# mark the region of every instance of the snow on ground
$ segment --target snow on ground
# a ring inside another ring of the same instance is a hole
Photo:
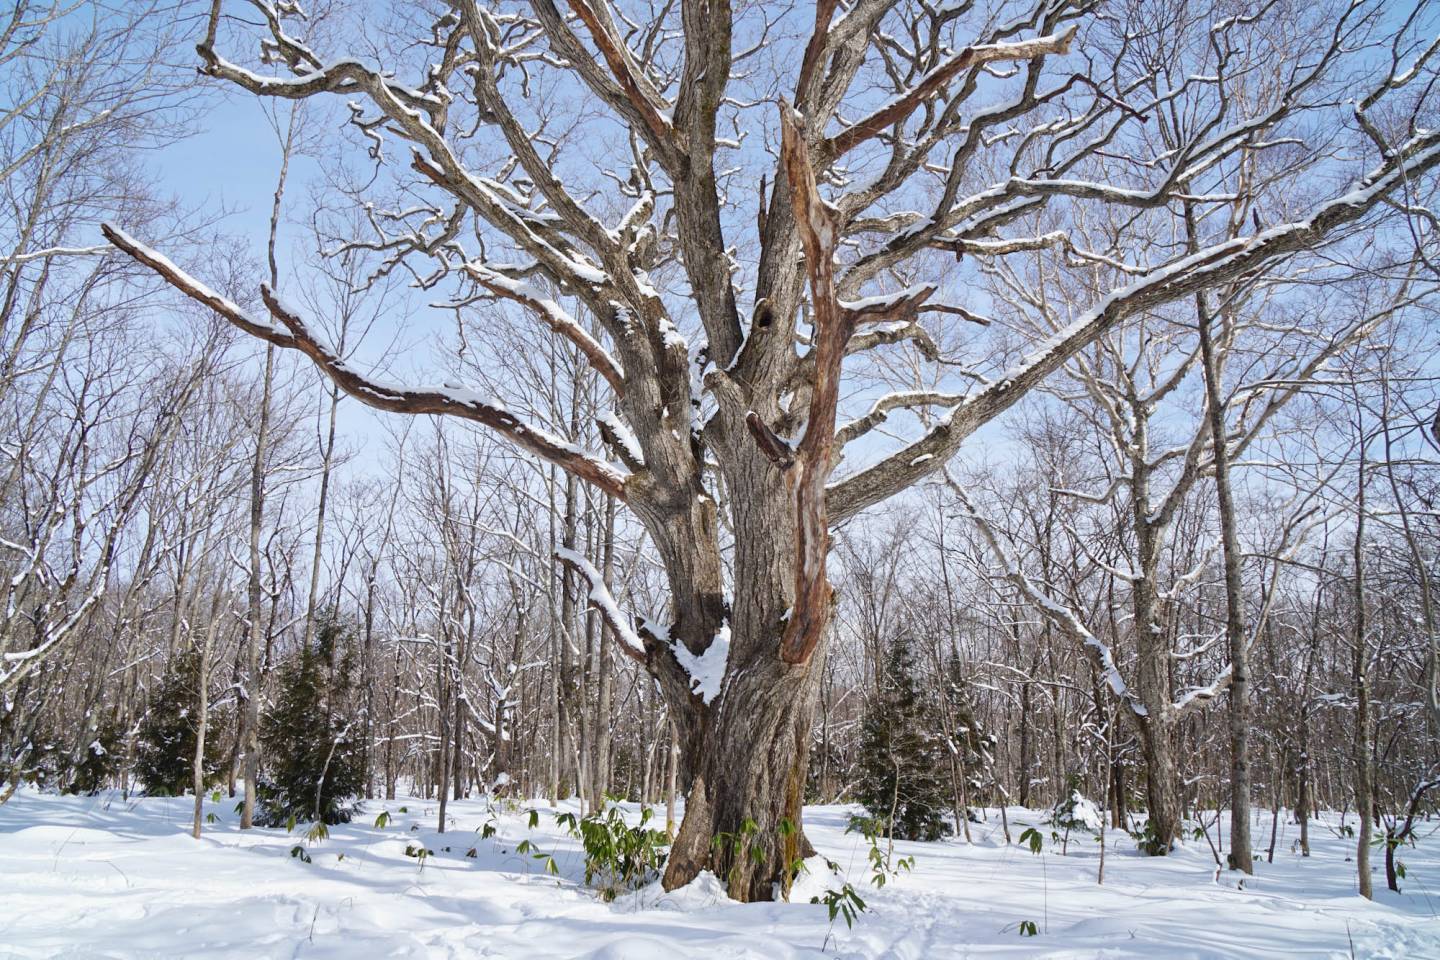
[[[865,841],[845,833],[846,807],[807,808],[806,829],[821,852],[840,863],[869,907],[852,929],[829,921],[823,904],[733,904],[713,876],[670,895],[653,888],[610,906],[583,888],[581,856],[542,802],[539,827],[530,831],[524,810],[497,815],[498,834],[483,840],[479,829],[493,816],[483,799],[452,803],[446,834],[434,833],[436,805],[419,799],[369,803],[356,823],[332,828],[329,839],[307,847],[311,863],[290,856],[301,837],[276,830],[238,831],[232,800],[205,804],[218,817],[198,843],[189,837],[190,800],[56,797],[23,790],[0,808],[0,958],[426,958],[476,957],[623,960],[990,957],[1109,958],[1440,958],[1440,836],[1430,836],[1404,855],[1410,873],[1401,896],[1384,890],[1383,872],[1377,872],[1374,904],[1356,896],[1346,841],[1325,825],[1314,825],[1314,856],[1304,861],[1292,850],[1295,827],[1284,825],[1274,864],[1257,863],[1257,875],[1238,890],[1235,876],[1217,871],[1203,839],[1166,859],[1141,858],[1128,838],[1112,833],[1104,886],[1095,883],[1099,847],[1092,839],[1071,837],[1068,856],[1003,844],[996,815],[973,827],[976,843],[897,844],[897,856],[915,856],[915,868],[878,890],[869,885]],[[514,849],[525,838],[555,857],[560,876],[547,876],[541,861]],[[805,898],[833,883],[817,860],[798,886]],[[1043,814],[1012,809],[1011,832],[1040,823]],[[421,863],[404,852],[421,842],[436,853]],[[1020,937],[1019,924],[1029,919],[1039,930],[1035,937]],[[1269,815],[1257,820],[1256,837],[1268,841]],[[382,808],[393,818],[383,829],[373,825]]]

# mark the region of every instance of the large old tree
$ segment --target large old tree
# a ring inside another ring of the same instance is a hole
[[[1440,131],[1424,129],[1435,45],[1389,3],[992,2],[822,1],[814,5],[562,0],[396,4],[394,23],[347,42],[345,29],[314,31],[295,2],[237,1],[234,21],[216,0],[199,51],[202,72],[261,98],[337,98],[349,108],[349,146],[375,173],[357,192],[375,232],[355,239],[432,284],[450,284],[467,311],[521,309],[583,356],[609,389],[616,415],[602,424],[610,455],[586,450],[477,391],[386,383],[338,356],[309,319],[268,286],[259,288],[265,311],[244,309],[118,228],[106,228],[114,244],[257,338],[304,353],[345,392],[380,410],[467,418],[624,503],[646,530],[666,570],[671,605],[665,626],[621,612],[598,572],[580,556],[564,553],[625,650],[655,677],[680,725],[689,800],[665,879],[672,888],[713,867],[740,900],[773,898],[804,841],[799,825],[810,726],[832,601],[825,565],[833,526],[935,474],[971,436],[1107,330],[1131,317],[1307,258],[1322,245],[1351,245],[1384,216],[1405,216],[1440,158]],[[1062,274],[1092,296],[1041,344],[986,330],[988,271],[1001,262]],[[1177,221],[1186,206],[1198,221],[1198,242],[1177,228],[1135,257],[1126,225]],[[1238,191],[1253,191],[1262,210],[1238,237],[1207,208],[1229,209]],[[1108,222],[1117,241],[1110,249],[1081,249],[1066,227]],[[876,394],[875,370],[908,371],[902,391]],[[752,844],[712,843],[749,819],[759,827]],[[259,31],[258,56],[231,60],[221,46],[250,47]],[[840,425],[838,411],[856,402],[869,411]]]

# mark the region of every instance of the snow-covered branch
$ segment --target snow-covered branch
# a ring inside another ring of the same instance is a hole
[[[1002,576],[1018,589],[1042,615],[1060,630],[1079,641],[1105,682],[1116,696],[1122,699],[1134,714],[1145,717],[1148,709],[1128,687],[1120,673],[1111,649],[1090,630],[1073,610],[1053,598],[1024,573],[1017,559],[1012,555],[990,521],[977,510],[963,487],[952,478],[947,470],[944,475],[947,484],[958,500],[965,516],[972,521],[1003,570]]]
[[[934,96],[961,72],[988,63],[1002,61],[1030,60],[1053,54],[1066,54],[1077,29],[1073,26],[1062,33],[1011,43],[1004,42],[971,46],[965,48],[922,78],[916,85],[851,125],[822,145],[821,152],[829,161],[838,158],[865,141],[874,137],[910,116],[924,101]]]
[[[543,320],[554,333],[567,339],[579,349],[593,368],[606,380],[618,395],[624,392],[624,376],[619,363],[604,347],[552,298],[534,286],[512,279],[478,262],[466,263],[465,271],[475,281],[496,295],[512,300],[527,307]]]
[[[555,552],[555,558],[572,569],[584,579],[588,586],[588,597],[592,605],[601,615],[620,643],[620,647],[626,655],[643,664],[647,658],[646,646],[635,626],[621,611],[601,572],[581,554],[576,551],[562,548]],[[665,638],[655,638],[663,643]]]
[[[257,319],[160,255],[109,224],[102,228],[107,238],[117,247],[150,268],[185,295],[213,309],[242,330],[282,348],[295,349],[307,355],[339,388],[367,405],[390,412],[455,416],[485,425],[523,449],[561,467],[620,500],[626,499],[626,473],[556,436],[523,421],[502,402],[455,385],[411,386],[389,383],[362,374],[317,337],[295,308],[283,302],[266,284],[261,286],[261,297],[272,316],[287,329]]]
[[[970,395],[922,438],[872,466],[830,486],[831,514],[838,519],[848,517],[905,489],[946,462],[973,432],[1012,406],[1033,387],[1108,330],[1134,314],[1249,275],[1280,258],[1319,246],[1333,233],[1365,216],[1392,190],[1440,166],[1440,131],[1428,131],[1417,135],[1349,191],[1315,207],[1308,216],[1263,231],[1214,244],[1150,270],[1130,284],[1114,291],[991,385]]]

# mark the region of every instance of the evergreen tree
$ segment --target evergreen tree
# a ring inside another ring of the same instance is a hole
[[[883,827],[888,824],[892,837],[909,840],[938,840],[952,831],[944,816],[949,804],[946,748],[939,730],[939,711],[921,691],[917,675],[919,671],[911,640],[903,635],[892,645],[879,678],[879,690],[867,708],[862,725],[860,776],[854,796]]]
[[[198,718],[195,714],[199,703],[200,658],[197,650],[191,648],[172,657],[159,688],[152,693],[147,711],[138,728],[134,771],[150,795],[180,796],[193,786],[195,748],[198,732]],[[218,778],[220,763],[217,738],[207,738],[204,764],[205,783],[209,784]]]
[[[257,787],[257,823],[266,826],[288,825],[292,821],[322,821],[327,824],[349,822],[358,805],[353,801],[364,789],[364,769],[360,738],[361,727],[350,704],[351,659],[340,650],[348,636],[342,624],[330,617],[319,625],[315,647],[297,651],[280,664],[278,701],[262,722],[261,737],[268,774]]]
[[[91,730],[92,737],[81,749],[68,771],[70,778],[64,793],[91,795],[98,793],[118,772],[124,737],[124,730],[117,717],[111,717],[102,721]]]

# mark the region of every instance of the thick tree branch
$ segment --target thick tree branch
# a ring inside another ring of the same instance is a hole
[[[610,18],[593,8],[587,0],[568,0],[568,6],[584,24],[622,91],[656,143],[675,147],[675,131],[670,120],[663,115],[664,101],[638,68],[634,57],[615,32]]]
[[[1008,409],[1030,390],[1100,336],[1130,315],[1239,279],[1280,258],[1319,246],[1332,232],[1363,217],[1393,189],[1440,166],[1440,130],[1418,135],[1362,180],[1354,189],[1319,206],[1307,217],[1248,236],[1220,242],[1146,272],[1129,285],[1115,290],[1034,354],[987,387],[971,395],[920,439],[876,464],[833,485],[828,494],[830,512],[838,521],[900,492],[943,465],[977,429]]]
[[[838,0],[817,0],[815,14],[815,25],[804,52],[796,85],[796,106],[803,110],[829,42],[831,23],[835,10],[838,5]]]
[[[781,469],[788,469],[794,465],[794,450],[790,444],[774,432],[755,411],[749,411],[746,415],[745,421],[747,428],[761,450],[771,462]]]
[[[626,500],[625,473],[543,430],[525,423],[498,401],[484,400],[466,389],[451,386],[413,387],[387,383],[362,375],[315,337],[297,311],[282,302],[267,285],[261,285],[261,296],[268,310],[286,329],[256,319],[154,251],[107,223],[101,230],[115,246],[154,271],[183,294],[211,308],[240,329],[274,345],[303,352],[342,390],[369,406],[390,412],[455,416],[477,422],[496,431],[517,446],[556,465],[622,501]]]
[[[806,258],[814,325],[814,364],[805,434],[795,449],[794,462],[785,475],[794,497],[797,538],[794,603],[781,640],[781,658],[790,664],[806,664],[820,642],[830,614],[831,590],[825,571],[830,539],[824,486],[832,468],[835,445],[834,434],[843,361],[857,322],[863,317],[914,316],[933,286],[868,303],[842,306],[836,297],[834,251],[839,238],[839,215],[819,194],[804,127],[804,118],[786,103],[781,104],[782,147],[781,160],[789,186],[792,210]],[[747,417],[747,423],[754,433],[759,419]]]

